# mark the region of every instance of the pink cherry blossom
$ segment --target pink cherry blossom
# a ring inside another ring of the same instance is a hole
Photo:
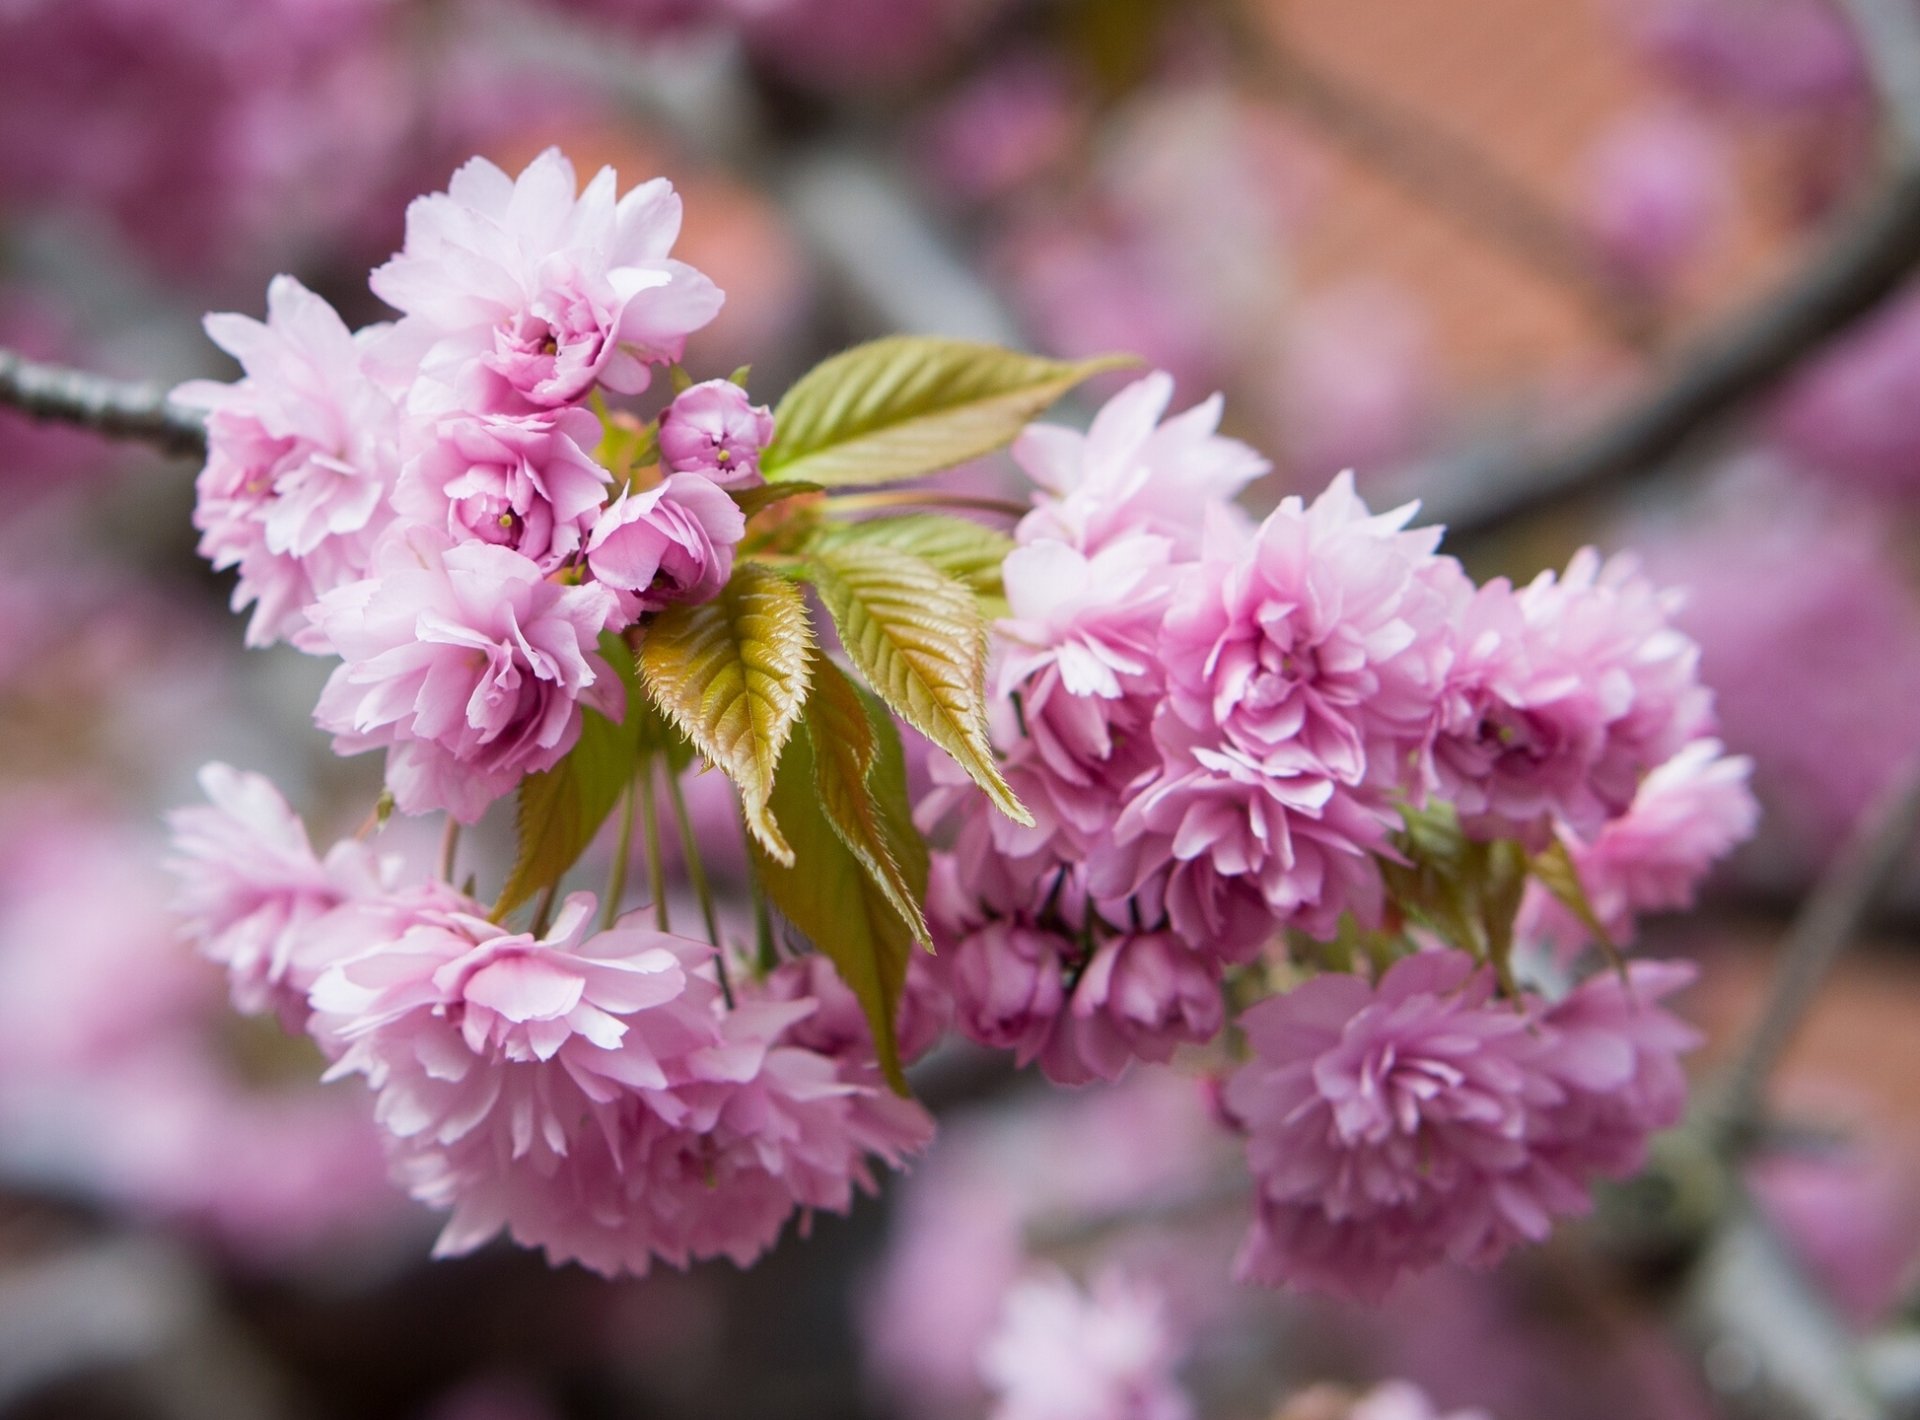
[[[1013,445],[1013,458],[1045,492],[1016,531],[1022,543],[1051,537],[1093,555],[1115,537],[1141,533],[1167,538],[1180,555],[1191,555],[1209,519],[1232,518],[1230,500],[1271,465],[1242,442],[1217,435],[1223,404],[1219,395],[1162,423],[1174,390],[1171,376],[1156,372],[1126,387],[1103,407],[1086,433],[1044,423],[1029,424]]]
[[[624,712],[620,683],[593,647],[615,611],[612,593],[592,584],[568,587],[544,580],[537,565],[509,549],[475,541],[444,550],[416,536],[385,549],[378,574],[325,596],[313,611],[314,626],[343,660],[324,688],[314,716],[344,754],[387,748],[387,778],[399,809],[410,814],[442,808],[469,824],[527,774],[552,767],[578,740],[582,703],[618,720]]]
[[[375,896],[394,886],[398,860],[378,857],[368,845],[350,838],[335,845],[323,861],[314,854],[305,828],[270,780],[215,762],[200,770],[199,780],[210,804],[174,810],[169,816],[175,855],[169,865],[181,884],[174,903],[200,952],[228,969],[235,1007],[250,1014],[273,1010],[290,1029],[299,1030],[307,1016],[307,990],[330,962],[323,935],[314,930],[321,919],[348,901]]]
[[[689,1112],[678,1124],[657,1112],[640,1116],[610,1178],[592,1177],[618,1200],[619,1211],[601,1210],[594,1255],[582,1259],[598,1270],[644,1272],[654,1256],[684,1268],[691,1260],[724,1256],[745,1267],[771,1246],[790,1216],[818,1209],[846,1212],[856,1188],[873,1191],[872,1155],[895,1167],[926,1144],[933,1126],[923,1110],[907,1101],[877,1106],[876,1086],[849,1081],[836,1059],[787,1043],[783,1034],[813,1012],[813,1001],[785,1003],[748,998],[718,1016],[719,1042],[686,1055],[676,1094]]]
[[[1632,942],[1640,914],[1691,907],[1697,887],[1715,863],[1754,832],[1759,810],[1748,785],[1753,763],[1743,756],[1726,756],[1717,740],[1695,740],[1646,776],[1626,814],[1607,822],[1591,842],[1563,831],[1561,837],[1594,914],[1616,946]],[[1566,954],[1587,945],[1591,932],[1537,883],[1530,883],[1517,928],[1522,939],[1549,942]]]
[[[697,473],[679,473],[640,493],[625,489],[595,522],[587,543],[587,561],[596,580],[622,594],[621,607],[628,620],[677,602],[701,602],[716,596],[731,575],[734,551],[745,530],[744,514],[730,496],[710,480]]]
[[[1540,1157],[1559,1172],[1583,1184],[1597,1175],[1619,1179],[1637,1173],[1645,1164],[1649,1135],[1680,1123],[1687,1102],[1687,1083],[1678,1057],[1701,1043],[1699,1033],[1659,1006],[1660,1002],[1689,985],[1697,974],[1690,962],[1635,961],[1623,971],[1600,971],[1539,1015],[1541,1051],[1537,1067],[1560,1088],[1563,1097],[1542,1111],[1529,1132]]]
[[[612,477],[589,456],[600,437],[599,420],[584,408],[530,414],[452,417],[440,423],[423,449],[407,461],[394,496],[394,508],[404,516],[439,527],[455,542],[473,540],[510,547],[549,573],[580,551],[604,504]]]
[[[681,224],[681,201],[665,179],[654,179],[616,199],[617,177],[603,167],[582,193],[569,160],[550,148],[515,178],[477,157],[456,172],[447,191],[416,199],[408,209],[406,247],[371,276],[375,293],[407,315],[388,358],[417,360],[426,375],[499,409],[549,408],[578,402],[597,384],[619,393],[638,393],[650,384],[650,365],[680,358],[688,335],[710,322],[723,296],[706,276],[669,256]]]
[[[1164,894],[1175,928],[1194,942],[1215,942],[1228,923],[1245,918],[1248,891],[1263,899],[1275,921],[1326,934],[1345,910],[1370,911],[1378,889],[1373,858],[1397,821],[1390,796],[1403,788],[1434,719],[1447,648],[1452,564],[1434,555],[1438,529],[1404,530],[1412,508],[1373,516],[1344,475],[1309,507],[1290,497],[1267,519],[1245,551],[1187,568],[1165,619],[1162,650],[1169,694],[1153,725],[1165,767],[1121,812],[1114,835],[1136,855],[1127,891],[1140,892],[1156,874],[1169,874]]]
[[[1686,963],[1646,962],[1595,975],[1555,1004],[1495,1000],[1492,972],[1458,951],[1436,949],[1402,958],[1373,985],[1346,975],[1322,975],[1242,1015],[1254,1058],[1228,1081],[1224,1101],[1248,1132],[1248,1156],[1260,1192],[1256,1222],[1240,1258],[1242,1276],[1377,1301],[1401,1274],[1449,1260],[1488,1267],[1517,1243],[1544,1239],[1556,1217],[1586,1212],[1595,1176],[1623,1177],[1643,1165],[1649,1134],[1678,1122],[1687,1094],[1678,1059],[1699,1037],[1657,1004],[1693,978]]]
[[[1120,935],[1100,945],[1074,988],[1072,1013],[1076,1018],[1101,1020],[1123,1043],[1129,1056],[1159,1062],[1169,1060],[1178,1045],[1206,1043],[1218,1034],[1224,1023],[1224,1001],[1218,963],[1194,950],[1172,932]]]
[[[1046,1045],[1067,1002],[1066,963],[1078,955],[1075,944],[1058,933],[1008,920],[995,920],[961,939],[946,951],[948,979],[955,1003],[957,1025],[972,1039],[989,1046],[1014,1050],[1019,1065],[1029,1065]]]
[[[240,568],[233,607],[255,606],[246,636],[250,646],[301,635],[307,607],[321,595],[366,575],[376,537],[392,519],[386,502],[398,471],[398,419],[391,397],[366,371],[365,352],[376,331],[354,336],[325,301],[284,275],[270,283],[266,323],[233,314],[208,316],[205,326],[212,340],[240,360],[246,375],[235,384],[193,380],[173,391],[179,403],[208,411],[209,458],[196,483],[195,525],[203,532],[198,551],[218,569]]]
[[[773,414],[767,407],[753,405],[745,391],[729,380],[713,380],[694,385],[679,394],[660,416],[658,440],[664,466],[673,473],[700,473],[722,488],[744,488],[760,484],[759,454],[774,438]]]
[[[1033,797],[1037,814],[1065,826],[1082,853],[1109,830],[1126,788],[1158,765],[1148,728],[1161,694],[1158,634],[1173,576],[1165,539],[1138,535],[1117,540],[1090,557],[1066,543],[1041,539],[1014,549],[1002,568],[1011,615],[995,624],[996,684],[1002,697],[1019,696],[1014,728],[998,737],[1010,756],[1023,798]]]
[[[376,1095],[376,1118],[388,1135],[396,1175],[418,1199],[452,1210],[436,1250],[443,1255],[469,1251],[503,1228],[558,1261],[573,1258],[607,1272],[620,1265],[605,1253],[608,1216],[621,1208],[619,1166],[608,1153],[632,1141],[642,1115],[684,1122],[690,1111],[670,1086],[685,1056],[719,1039],[711,1007],[718,988],[697,974],[712,950],[687,940],[628,926],[593,934],[594,899],[575,893],[544,938],[511,933],[480,916],[480,909],[422,912],[403,934],[375,950],[332,966],[313,987],[312,1033],[336,1060],[328,1078],[360,1073]]]
[[[1029,1274],[1008,1291],[998,1326],[981,1352],[980,1371],[997,1398],[991,1420],[1189,1420],[1195,1410],[1174,1376],[1184,1349],[1173,1337],[1163,1297],[1154,1289],[1116,1272],[1103,1273],[1085,1293],[1064,1275],[1052,1271]]]
[[[1340,973],[1318,976],[1240,1017],[1255,1058],[1230,1078],[1224,1099],[1249,1132],[1248,1157],[1259,1191],[1256,1223],[1239,1260],[1242,1277],[1272,1285],[1288,1284],[1378,1301],[1401,1272],[1452,1260],[1488,1265],[1518,1241],[1543,1239],[1554,1215],[1584,1209],[1585,1190],[1537,1160],[1528,1136],[1530,1113],[1556,1101],[1559,1091],[1534,1065],[1537,1048],[1525,1014],[1494,999],[1492,973],[1458,951],[1415,953],[1391,967],[1376,986]]]

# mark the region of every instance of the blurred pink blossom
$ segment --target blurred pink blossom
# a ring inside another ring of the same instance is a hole
[[[1195,1410],[1173,1375],[1183,1349],[1173,1339],[1163,1300],[1157,1292],[1118,1273],[1103,1273],[1085,1293],[1063,1274],[1049,1272],[1029,1275],[1007,1293],[998,1328],[981,1353],[982,1372],[997,1398],[990,1420],[1191,1420]]]

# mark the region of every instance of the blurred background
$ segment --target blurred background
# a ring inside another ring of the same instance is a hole
[[[1126,349],[1175,374],[1183,405],[1224,390],[1230,428],[1274,457],[1264,504],[1353,466],[1375,505],[1418,496],[1477,574],[1528,577],[1585,543],[1637,547],[1661,580],[1682,586],[1730,747],[1753,757],[1765,823],[1698,912],[1666,923],[1655,946],[1706,960],[1686,1009],[1708,1032],[1703,1078],[1749,1030],[1791,914],[1920,740],[1920,192],[1920,7],[1907,0],[199,0],[0,0],[0,347],[129,378],[232,377],[197,325],[207,309],[260,313],[269,276],[292,271],[358,323],[380,318],[364,275],[399,244],[404,205],[478,152],[513,170],[550,143],[631,183],[665,173],[687,201],[680,254],[728,291],[727,309],[692,348],[696,379],[749,363],[763,400],[828,351],[892,330],[992,339],[1065,356]],[[366,815],[379,767],[334,758],[309,716],[325,667],[284,649],[244,655],[223,585],[192,556],[191,466],[0,412],[0,1405],[5,1417],[530,1420],[613,1417],[967,1420],[993,1412],[977,1361],[1014,1281],[1036,1262],[1147,1279],[1166,1297],[1185,1383],[1205,1420],[1266,1420],[1306,1385],[1411,1377],[1439,1402],[1508,1420],[1920,1414],[1920,953],[1920,856],[1907,853],[1874,933],[1827,983],[1777,1082],[1780,1127],[1733,1184],[1679,1139],[1644,1182],[1496,1275],[1436,1274],[1372,1312],[1227,1286],[1246,1203],[1235,1148],[1177,1067],[1094,1092],[1062,1093],[951,1047],[919,1079],[944,1132],[914,1174],[743,1274],[721,1265],[614,1285],[504,1248],[428,1265],[434,1220],[387,1185],[359,1083],[318,1087],[318,1054],[228,1010],[219,974],[173,940],[160,818],[210,757],[272,774],[326,843]],[[1755,1380],[1777,1340],[1804,1361],[1811,1408],[1777,1409]],[[1761,1261],[1723,1256],[1731,1216]]]

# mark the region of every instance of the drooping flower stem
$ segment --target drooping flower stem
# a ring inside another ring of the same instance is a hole
[[[440,858],[439,875],[443,882],[452,883],[454,879],[461,828],[460,821],[448,814],[444,827]]]
[[[748,876],[755,920],[756,942],[756,971],[762,979],[779,965],[774,938],[773,927],[766,897],[757,872],[752,871],[751,866],[754,861],[752,836],[742,820],[742,832],[747,851]]]
[[[647,858],[649,886],[656,929],[662,932],[671,931],[666,896],[665,871],[653,775],[653,764],[649,761],[643,768],[636,780]]]
[[[667,780],[672,806],[680,834],[687,873],[700,907],[709,941],[717,948],[722,946],[711,887],[697,843],[678,775],[669,772]]]
[[[636,791],[634,782],[629,782],[622,796],[621,814],[614,856],[610,869],[603,913],[603,928],[611,931],[619,915],[621,901],[624,896],[632,849],[632,841],[636,809]]]

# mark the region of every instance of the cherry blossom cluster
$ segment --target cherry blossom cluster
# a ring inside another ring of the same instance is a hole
[[[1311,503],[1291,496],[1257,524],[1228,500],[1266,467],[1252,449],[1218,434],[1218,400],[1166,419],[1172,381],[1156,374],[1117,394],[1084,434],[1037,424],[1013,452],[1041,489],[1004,566],[1009,615],[995,626],[997,741],[1034,827],[999,820],[943,781],[921,806],[927,826],[948,825],[952,847],[936,857],[930,908],[960,1029],[1067,1084],[1107,1078],[1222,1035],[1230,1001],[1283,989],[1238,1018],[1251,1056],[1226,1085],[1225,1107],[1247,1135],[1261,1206],[1241,1267],[1247,1277],[1375,1296],[1402,1270],[1448,1259],[1484,1264],[1588,1204],[1592,1180],[1637,1169],[1648,1133],[1679,1120],[1685,1087],[1675,1059],[1693,1038],[1659,1003],[1688,980],[1687,968],[1648,961],[1578,979],[1585,946],[1625,947],[1640,913],[1686,905],[1707,868],[1753,829],[1746,761],[1722,754],[1693,644],[1671,624],[1676,602],[1626,560],[1581,551],[1563,573],[1477,585],[1407,508],[1374,514],[1345,475]]]
[[[772,417],[727,380],[686,387],[661,417],[654,459],[616,458],[602,396],[640,394],[720,307],[723,295],[703,274],[669,256],[681,222],[680,200],[663,178],[616,197],[616,174],[603,168],[581,192],[569,161],[550,149],[514,179],[480,158],[409,208],[405,248],[372,274],[372,290],[404,315],[354,332],[325,301],[288,276],[272,282],[265,323],[234,314],[208,317],[208,334],[244,366],[238,383],[191,382],[175,397],[208,413],[210,455],[196,486],[200,551],[219,569],[238,568],[235,609],[251,606],[249,644],[288,640],[304,651],[341,657],[315,712],[342,754],[385,749],[389,784],[402,812],[444,810],[469,823],[528,774],[550,768],[577,740],[583,704],[619,719],[619,683],[598,651],[599,638],[673,602],[710,598],[726,582],[745,519],[729,492],[758,484],[757,455],[772,435]]]
[[[919,1106],[884,1089],[857,1003],[821,958],[791,960],[725,1004],[712,945],[620,920],[596,931],[593,894],[570,895],[545,933],[514,932],[490,919],[485,907],[437,880],[402,886],[400,863],[351,838],[316,856],[301,822],[266,779],[216,764],[201,774],[209,802],[172,815],[182,916],[202,953],[228,966],[236,1004],[307,1032],[332,1062],[329,1078],[361,1075],[372,1091],[394,1174],[416,1198],[451,1212],[436,1253],[466,1253],[498,1233],[609,1275],[723,1255],[744,1266],[766,1250],[795,1211],[848,1209],[854,1188],[873,1189],[872,1159],[894,1166],[930,1139],[932,1122]]]

